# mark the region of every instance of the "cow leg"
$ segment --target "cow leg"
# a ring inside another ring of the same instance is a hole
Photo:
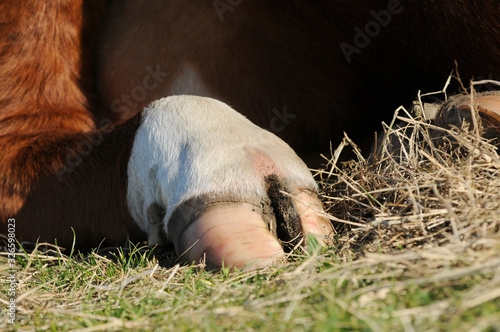
[[[211,267],[229,266],[259,268],[284,257],[283,244],[305,233],[315,234],[323,245],[332,231],[330,223],[321,215],[323,210],[317,196],[317,186],[308,169],[288,145],[274,135],[256,126],[225,104],[214,99],[191,96],[173,96],[156,101],[144,110],[141,125],[137,131],[128,166],[128,206],[133,217],[141,228],[148,233],[149,244],[161,243],[165,238],[173,243],[178,254],[189,261],[197,261],[206,256],[207,264]]]

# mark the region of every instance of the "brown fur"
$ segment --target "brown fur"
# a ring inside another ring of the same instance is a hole
[[[0,48],[1,52],[0,71],[0,147],[0,199],[1,233],[6,234],[6,222],[8,218],[16,218],[16,238],[21,241],[25,240],[56,241],[62,246],[69,247],[73,241],[72,226],[77,234],[77,246],[85,250],[97,246],[105,239],[104,244],[117,244],[125,239],[133,224],[125,206],[126,169],[128,154],[137,124],[137,118],[115,127],[97,130],[89,107],[92,103],[93,81],[91,69],[91,43],[95,37],[94,18],[82,15],[82,3],[77,1],[11,1],[2,3],[0,7]],[[95,137],[94,142],[84,146],[83,141],[89,141],[89,137]],[[79,148],[83,151],[79,160],[75,153]],[[100,8],[93,6],[93,13]],[[97,144],[100,136],[103,142]]]
[[[57,241],[64,246],[70,246],[72,239],[71,226],[75,229],[79,248],[91,248],[107,238],[106,244],[115,244],[124,240],[127,233],[137,233],[125,205],[126,164],[139,117],[112,125],[106,119],[130,118],[151,101],[165,96],[172,82],[179,76],[181,65],[189,65],[197,71],[211,95],[231,105],[262,127],[269,128],[277,111],[285,109],[295,116],[278,134],[303,155],[317,149],[327,148],[330,140],[338,140],[344,131],[357,138],[370,135],[395,107],[412,99],[419,88],[425,91],[440,89],[457,59],[463,79],[481,76],[499,79],[500,73],[500,6],[497,0],[402,1],[403,10],[348,63],[338,46],[342,42],[353,43],[355,26],[362,28],[373,19],[369,11],[385,9],[389,1],[244,0],[220,19],[210,0],[114,1],[106,12],[106,1],[69,0],[39,1],[33,0],[0,2],[0,167],[0,232],[5,234],[7,218],[17,218],[16,235],[19,240]],[[143,82],[146,66],[157,67],[169,75],[125,114],[113,112],[111,105]],[[83,149],[79,159],[74,152]],[[94,73],[99,75],[96,89]],[[92,62],[97,52],[99,62]]]

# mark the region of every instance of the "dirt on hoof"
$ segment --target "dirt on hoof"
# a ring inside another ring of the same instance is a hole
[[[290,191],[277,175],[271,175],[266,177],[267,189],[267,193],[270,206],[276,222],[276,231],[277,237],[285,252],[291,251],[298,243],[300,241],[302,232],[298,215],[290,195]]]

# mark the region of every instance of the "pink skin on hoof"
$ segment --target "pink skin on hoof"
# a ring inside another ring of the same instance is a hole
[[[312,196],[305,192],[302,192],[295,196],[294,195],[295,203],[295,207],[300,219],[301,227],[304,234],[308,234],[315,235],[321,245],[325,246],[329,244],[328,238],[333,234],[333,229],[330,221],[323,215],[324,211],[318,198]]]
[[[276,238],[270,232],[260,215],[250,203],[240,203],[242,204],[227,205],[215,207],[203,213],[203,215],[190,224],[181,236],[179,247],[180,251],[186,251],[184,255],[189,262],[196,262],[205,256],[207,265],[213,267],[230,266],[248,270],[256,269],[265,267],[283,259],[284,252]]]
[[[265,155],[261,153],[253,153],[253,159],[252,166],[256,173],[263,177],[271,175],[276,173],[277,172],[275,164],[270,158]]]

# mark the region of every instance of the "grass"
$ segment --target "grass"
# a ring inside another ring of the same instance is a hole
[[[0,330],[99,331],[151,330],[168,331],[430,331],[500,331],[500,160],[495,146],[479,136],[479,130],[446,130],[433,127],[423,116],[400,109],[391,125],[386,126],[387,134],[379,143],[377,156],[373,162],[366,161],[358,152],[358,159],[340,164],[337,158],[344,148],[358,150],[348,136],[328,160],[328,167],[315,173],[323,189],[323,201],[335,225],[334,244],[328,248],[318,248],[311,243],[308,252],[293,252],[286,264],[251,272],[234,271],[226,267],[216,273],[205,271],[202,265],[185,266],[177,264],[171,255],[136,247],[115,251],[114,256],[95,252],[85,256],[74,254],[69,257],[60,254],[57,247],[41,245],[30,253],[18,254],[16,263],[18,287],[16,325],[8,324],[4,310],[0,320]],[[4,253],[0,258],[1,289],[0,300],[3,311],[9,300],[5,276],[9,276],[7,258]],[[437,140],[441,142],[439,147],[432,143]]]
[[[392,254],[373,253],[353,260],[345,257],[341,259],[332,247],[314,255],[292,257],[290,263],[256,272],[221,271],[217,273],[210,273],[196,266],[174,266],[170,268],[160,268],[155,258],[148,260],[139,252],[134,253],[134,263],[129,265],[110,260],[95,253],[87,257],[62,258],[57,261],[52,257],[31,254],[21,265],[17,322],[15,326],[3,324],[3,328],[20,330],[89,331],[155,330],[260,331],[288,331],[293,329],[317,331],[360,330],[370,331],[415,330],[481,331],[498,329],[500,301],[498,273],[500,266],[498,245],[480,253],[456,247],[438,247],[434,250],[408,251]]]

